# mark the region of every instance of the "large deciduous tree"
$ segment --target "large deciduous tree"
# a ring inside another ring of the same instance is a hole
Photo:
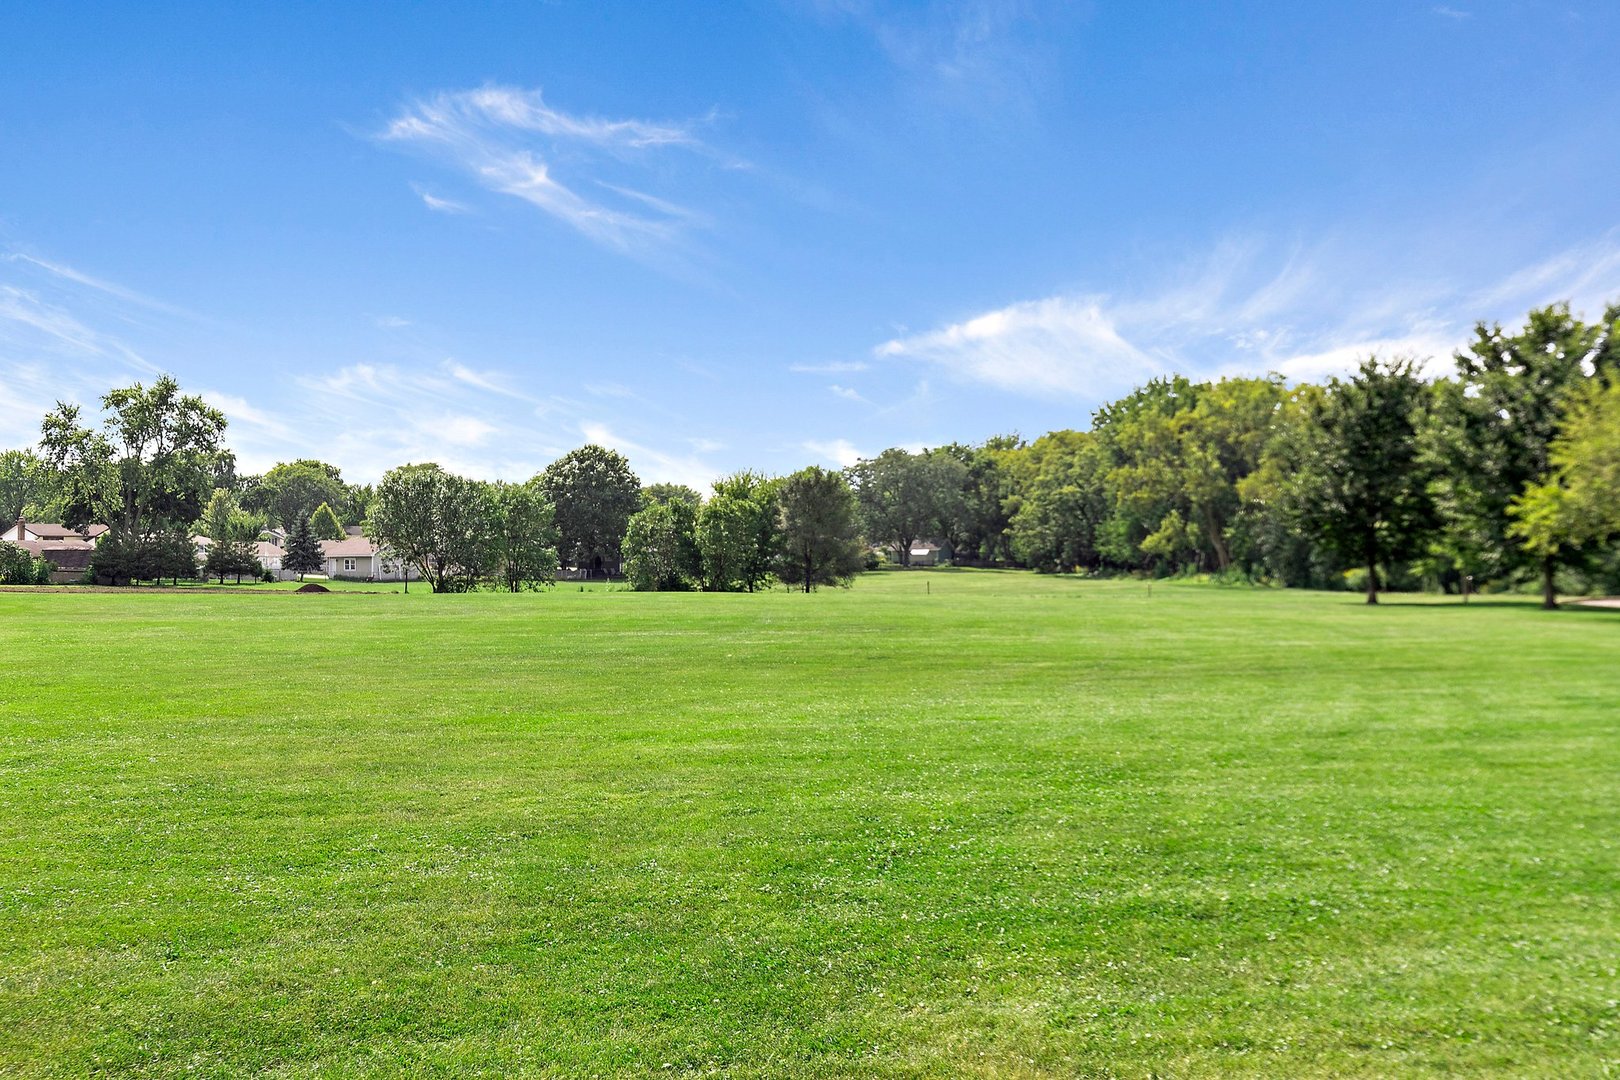
[[[44,462],[31,450],[8,450],[0,453],[0,530],[22,516],[30,516],[38,510],[43,510],[50,497],[50,476]]]
[[[861,570],[864,562],[863,546],[859,538],[858,507],[851,488],[841,473],[812,466],[784,478],[779,489],[781,562],[778,573],[784,582],[809,592],[818,585],[845,583]]]
[[[187,529],[200,515],[226,455],[222,442],[226,424],[225,415],[196,396],[183,394],[174,378],[164,375],[149,388],[140,383],[110,391],[101,400],[105,415],[98,428],[83,424],[80,407],[62,402],[44,418],[40,443],[47,466],[53,473],[66,525],[77,527],[104,521],[111,531],[100,541],[92,565],[97,575],[116,582],[177,576],[188,571],[179,555],[190,550]]]
[[[1048,572],[1100,566],[1099,531],[1110,513],[1103,482],[1110,462],[1107,453],[1092,433],[1068,430],[1049,433],[1026,447],[1005,452],[1003,466],[1010,492],[1006,502],[1010,552],[1024,565]]]
[[[1367,568],[1367,604],[1377,604],[1379,566],[1419,554],[1435,527],[1437,518],[1429,492],[1430,474],[1419,448],[1419,431],[1425,420],[1430,388],[1419,376],[1417,362],[1405,358],[1384,362],[1374,357],[1362,362],[1356,375],[1348,380],[1332,379],[1321,398],[1313,402],[1293,474],[1294,497],[1303,529],[1347,561]]]
[[[1561,433],[1549,446],[1550,475],[1544,482],[1530,486],[1508,509],[1513,521],[1508,532],[1535,558],[1554,558],[1620,536],[1620,376],[1601,381],[1594,380],[1582,389],[1570,403]]]
[[[883,451],[875,458],[861,460],[848,471],[867,536],[893,545],[901,565],[908,566],[913,543],[940,532],[942,522],[948,522],[958,513],[968,472],[964,463],[949,454],[924,452],[914,453],[896,448]]]
[[[633,588],[639,591],[680,591],[689,589],[702,580],[702,563],[695,535],[696,509],[684,500],[676,499],[666,503],[652,503],[632,516],[629,521],[623,545],[625,557],[624,571]]]
[[[756,509],[746,500],[727,495],[711,497],[697,512],[695,539],[701,561],[703,587],[709,591],[733,591],[742,587],[746,568],[755,546],[757,532]]]
[[[1510,528],[1509,507],[1532,487],[1547,482],[1552,469],[1551,448],[1560,431],[1565,405],[1592,376],[1620,368],[1620,307],[1610,306],[1601,325],[1588,325],[1573,317],[1566,303],[1531,311],[1524,328],[1510,334],[1497,324],[1477,324],[1475,340],[1456,355],[1457,376],[1440,384],[1428,450],[1438,465],[1434,494],[1446,525],[1439,546],[1465,572],[1497,577],[1532,567],[1540,573],[1545,607],[1556,607],[1555,571],[1570,548],[1535,546],[1523,531]]]
[[[499,579],[510,592],[534,589],[554,581],[558,569],[557,536],[553,508],[538,484],[532,481],[524,484],[495,483],[489,489],[490,524],[494,549],[493,559]]]
[[[988,564],[1009,558],[1011,554],[1009,537],[1010,517],[1006,502],[1014,492],[1007,468],[1009,456],[1025,444],[1018,435],[994,436],[975,447],[955,442],[931,452],[952,457],[962,464],[965,471],[959,496],[941,508],[946,512],[938,530],[960,560],[971,563]]]
[[[1152,563],[1167,570],[1188,564],[1201,569],[1229,570],[1234,562],[1229,532],[1241,506],[1237,486],[1259,467],[1284,390],[1278,379],[1237,378],[1199,384],[1178,376],[1154,381],[1098,412],[1094,429],[1113,460],[1106,479],[1114,514],[1113,529]]]
[[[560,536],[559,554],[565,563],[583,569],[611,568],[619,561],[622,543],[630,516],[641,507],[641,485],[622,454],[592,443],[570,452],[548,466],[537,479],[554,508],[555,520]]]
[[[434,463],[402,466],[388,472],[378,486],[367,526],[367,535],[381,548],[388,549],[404,562],[415,566],[435,593],[468,591],[489,573],[495,550],[490,525],[492,514],[486,485],[447,472]]]
[[[676,501],[683,502],[694,508],[701,506],[703,499],[700,492],[686,485],[668,482],[658,482],[642,487],[642,505],[666,504]]]
[[[730,588],[716,583],[721,575],[749,593],[768,586],[779,555],[780,508],[778,496],[781,480],[745,470],[717,479],[712,486],[714,495],[709,503],[722,503],[721,515],[730,515],[735,508],[745,520],[746,541],[735,536],[735,547],[726,555],[720,556],[716,547],[723,531],[729,536],[730,525],[722,530],[716,517],[705,532],[701,511],[699,522],[699,543],[710,588]]]
[[[271,522],[290,532],[300,520],[307,520],[324,503],[335,507],[346,505],[350,499],[350,489],[342,480],[340,471],[336,466],[310,459],[302,459],[288,463],[281,463],[268,470],[258,481],[250,495],[245,498],[244,506],[265,512]]]

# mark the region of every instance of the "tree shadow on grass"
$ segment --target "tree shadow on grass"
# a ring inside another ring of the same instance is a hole
[[[1574,601],[1562,601],[1556,609],[1547,612],[1535,600],[1471,599],[1465,605],[1458,597],[1440,601],[1405,601],[1401,599],[1389,599],[1381,595],[1378,605],[1366,605],[1363,599],[1354,601],[1356,606],[1374,606],[1380,609],[1420,612],[1464,612],[1483,609],[1501,610],[1506,609],[1535,612],[1544,612],[1548,614],[1571,613],[1612,617],[1620,617],[1620,608],[1594,606]]]

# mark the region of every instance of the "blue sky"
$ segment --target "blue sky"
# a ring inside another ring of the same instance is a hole
[[[0,447],[32,443],[44,409],[166,370],[225,409],[244,469],[313,455],[367,480],[404,461],[432,460],[481,477],[524,478],[585,440],[616,445],[644,478],[695,484],[745,465],[779,472],[883,449],[1086,426],[1093,407],[1157,373],[1327,375],[1371,351],[1447,357],[1477,318],[1515,320],[1533,305],[1566,298],[1592,316],[1620,291],[1620,6],[1611,2],[1291,3],[784,2],[735,4],[11,4],[0,15]]]

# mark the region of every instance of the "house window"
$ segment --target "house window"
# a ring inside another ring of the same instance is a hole
[[[344,563],[344,570],[351,572],[356,569],[356,561],[352,558],[345,558]]]

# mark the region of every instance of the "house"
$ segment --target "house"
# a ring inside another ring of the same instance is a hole
[[[263,569],[276,575],[278,579],[285,579],[282,568],[282,560],[285,554],[281,547],[271,541],[261,540],[255,543],[255,555]]]
[[[918,540],[913,542],[908,551],[909,558],[904,564],[913,567],[931,567],[951,564],[955,553],[948,542],[938,542],[930,540]],[[897,545],[889,545],[884,551],[885,556],[894,564],[901,566],[902,562]]]
[[[82,580],[88,570],[97,539],[108,530],[105,525],[92,525],[81,531],[60,524],[30,523],[20,517],[1,539],[13,543],[35,557],[44,558],[54,566],[50,579],[54,583],[70,583]]]
[[[376,581],[398,581],[403,579],[403,572],[408,572],[410,580],[419,580],[419,575],[414,567],[403,567],[401,561],[378,548],[371,540],[362,536],[336,540],[320,541],[324,563],[324,573],[330,578]]]

